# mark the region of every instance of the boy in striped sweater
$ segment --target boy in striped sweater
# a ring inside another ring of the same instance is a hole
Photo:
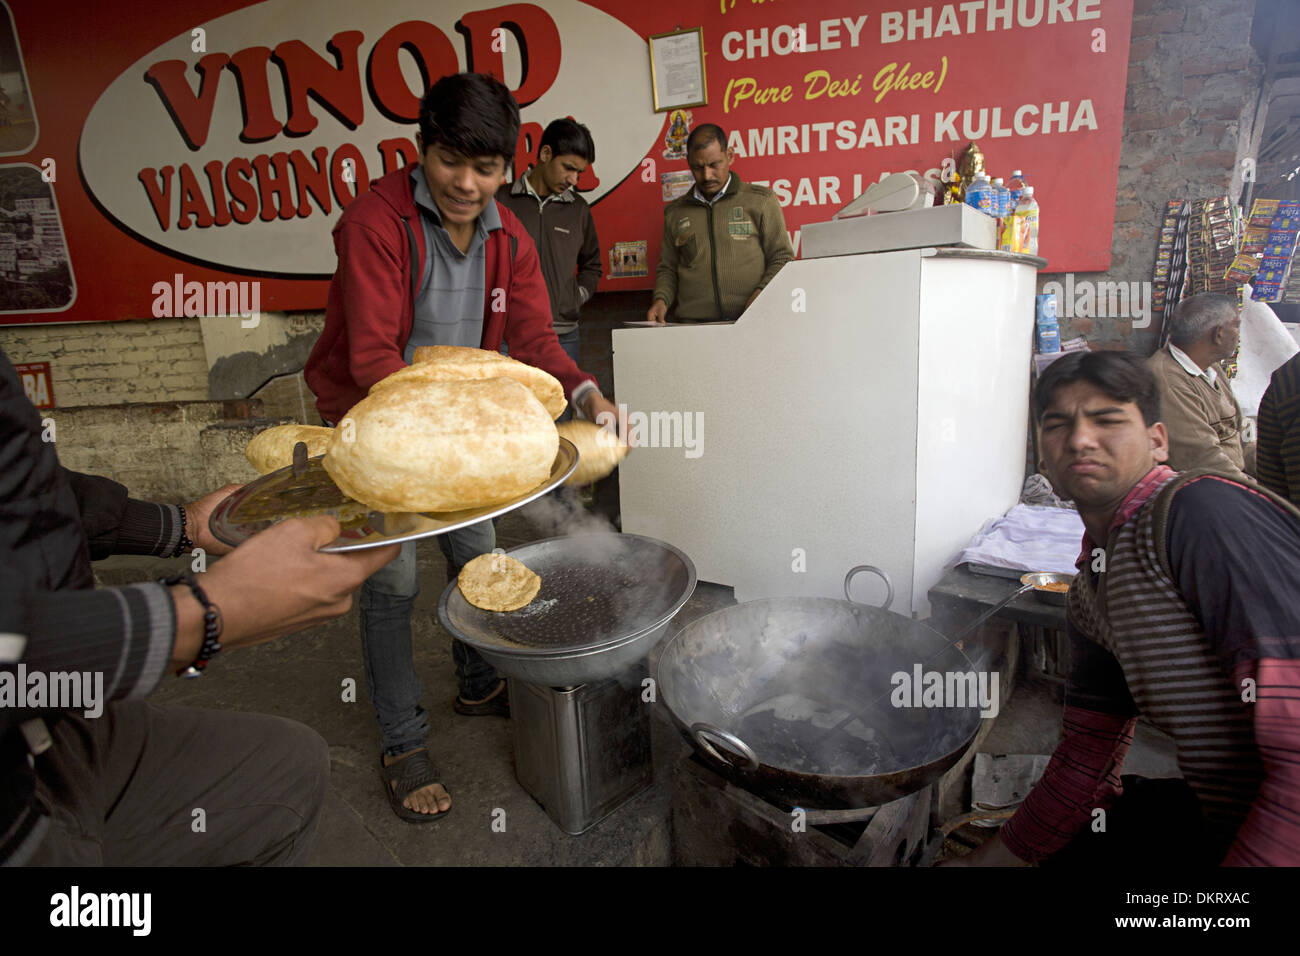
[[[998,836],[956,864],[1017,865],[1044,862],[1082,864],[1155,862],[1213,865],[1300,865],[1300,511],[1278,495],[1207,471],[1176,473],[1165,465],[1169,445],[1154,377],[1135,354],[1081,351],[1061,358],[1047,370],[1034,392],[1044,470],[1061,496],[1076,501],[1086,531],[1069,597],[1070,664],[1062,738],[1043,777]],[[1119,776],[1139,713],[1174,739],[1183,781]]]

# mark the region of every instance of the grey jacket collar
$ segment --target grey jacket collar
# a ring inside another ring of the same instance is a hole
[[[527,172],[519,176],[512,182],[510,192],[511,196],[531,195],[541,200],[536,191],[532,189],[531,184],[526,182],[528,174],[535,167],[530,167]],[[573,202],[575,198],[575,191],[571,188],[559,194],[548,197],[546,201]]]

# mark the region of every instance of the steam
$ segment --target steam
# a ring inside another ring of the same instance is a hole
[[[576,626],[594,628],[585,638],[593,643],[631,635],[663,615],[680,595],[681,575],[668,571],[679,564],[671,554],[631,536],[620,534],[609,520],[586,509],[574,495],[546,495],[521,508],[519,512],[544,538],[563,538],[559,551],[548,558],[553,568],[539,571],[543,579],[543,595],[549,595],[548,579],[561,589],[555,595],[571,618],[576,613]],[[617,675],[628,686],[638,686],[645,673]]]
[[[545,537],[568,535],[617,534],[617,530],[607,518],[588,510],[575,496],[568,492],[557,494],[546,494],[520,509],[520,514]]]

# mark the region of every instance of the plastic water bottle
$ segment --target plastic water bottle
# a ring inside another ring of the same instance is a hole
[[[1012,251],[1035,256],[1038,254],[1039,208],[1034,198],[1034,190],[1032,186],[1025,186],[1022,192],[1014,214],[1014,247]]]
[[[1000,219],[1004,217],[1010,213],[1009,198],[1009,191],[1004,184],[1004,180],[1000,177],[996,177],[992,179],[992,186],[994,197],[994,212],[996,217]]]
[[[1010,193],[1011,205],[1012,210],[1014,210],[1019,201],[1020,195],[1024,188],[1028,183],[1027,177],[1019,170],[1013,170],[1011,180],[1007,183],[1007,187]]]
[[[1009,190],[1003,183],[1003,179],[999,177],[993,180],[993,186],[997,198],[998,222],[999,231],[1003,221],[1011,216],[1014,210],[1014,205],[1011,200]]]
[[[1060,343],[1057,301],[1054,294],[1041,294],[1036,296],[1036,341],[1037,351],[1041,354],[1060,352]]]
[[[978,173],[972,185],[967,188],[965,202],[971,206],[990,216],[996,216],[994,191],[988,176],[983,173]]]

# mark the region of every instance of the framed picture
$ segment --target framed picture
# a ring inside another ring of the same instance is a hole
[[[656,35],[649,37],[649,47],[655,112],[662,112],[680,108],[707,105],[702,28],[697,28]]]

